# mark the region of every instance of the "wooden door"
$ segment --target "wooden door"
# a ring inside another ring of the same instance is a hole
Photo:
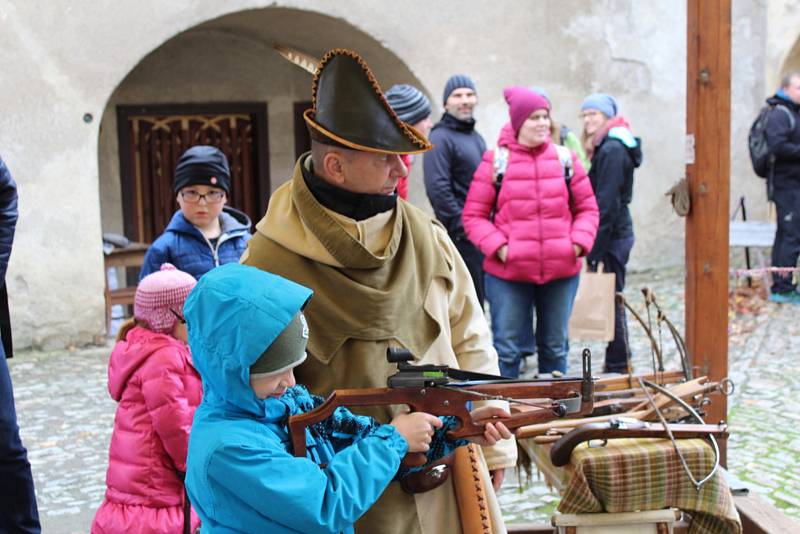
[[[270,187],[269,179],[266,104],[234,104],[192,105],[118,106],[117,110],[124,225],[126,237],[133,240],[148,243],[163,232],[178,206],[172,188],[174,169],[179,158],[186,149],[196,145],[210,145],[218,147],[227,156],[231,170],[231,190],[227,204],[246,213],[255,224],[266,210]]]

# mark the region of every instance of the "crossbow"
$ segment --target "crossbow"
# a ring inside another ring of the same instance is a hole
[[[419,411],[438,416],[453,416],[458,420],[457,426],[448,432],[447,436],[452,439],[466,438],[483,434],[486,421],[474,422],[470,415],[470,403],[476,401],[499,400],[525,405],[525,410],[506,417],[495,417],[489,422],[501,422],[510,430],[531,424],[540,423],[568,416],[589,415],[593,410],[594,380],[591,374],[591,354],[586,348],[582,356],[582,376],[527,380],[520,380],[450,368],[445,365],[413,365],[414,356],[410,351],[400,348],[388,348],[387,361],[397,364],[397,372],[389,377],[385,388],[350,389],[334,390],[319,407],[308,412],[290,417],[288,425],[295,456],[302,457],[306,455],[305,429],[331,416],[337,407],[392,405],[408,405],[412,411]],[[407,459],[407,463],[416,463],[419,459]]]

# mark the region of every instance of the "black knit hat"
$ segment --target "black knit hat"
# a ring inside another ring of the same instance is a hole
[[[427,138],[408,124],[400,120],[385,98],[377,81],[365,61],[355,52],[344,49],[333,49],[326,53],[320,62],[312,83],[312,108],[305,111],[304,115],[312,140],[360,151],[387,154],[412,154],[424,152],[433,148]]]
[[[476,92],[476,87],[474,81],[469,76],[462,74],[456,74],[449,78],[446,83],[443,95],[443,103],[446,104],[446,102],[451,93],[457,89],[462,88],[468,88]]]
[[[418,89],[408,84],[399,84],[391,87],[385,94],[387,100],[389,104],[401,120],[413,126],[423,120],[431,114],[431,104],[427,97]]]
[[[216,147],[203,145],[198,145],[190,148],[183,153],[177,163],[174,176],[173,189],[175,193],[190,185],[205,185],[223,189],[226,193],[230,193],[230,171],[227,159],[223,153]]]

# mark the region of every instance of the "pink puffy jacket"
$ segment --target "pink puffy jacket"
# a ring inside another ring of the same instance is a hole
[[[569,196],[562,166],[556,149],[550,141],[533,148],[518,145],[509,123],[501,132],[499,145],[509,148],[509,160],[500,191],[494,221],[490,221],[490,214],[495,205],[495,187],[493,181],[493,167],[494,151],[486,151],[473,179],[466,201],[462,216],[464,227],[468,237],[485,255],[484,270],[500,279],[540,284],[577,274],[581,268],[581,260],[575,257],[573,244],[580,245],[584,255],[592,249],[599,221],[598,209],[591,184],[578,158],[572,153],[573,175],[571,182],[572,205],[570,210]],[[504,245],[508,245],[506,263],[501,262],[495,253]]]
[[[126,339],[117,343],[109,360],[108,385],[112,399],[119,402],[109,452],[109,464],[106,478],[107,488],[105,498],[95,516],[91,533],[181,533],[183,528],[184,488],[177,471],[185,472],[188,442],[193,416],[202,396],[201,379],[192,364],[188,346],[170,336],[136,326],[128,332]],[[199,526],[199,518],[192,512],[192,528]]]

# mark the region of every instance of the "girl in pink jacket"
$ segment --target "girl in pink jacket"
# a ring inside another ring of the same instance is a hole
[[[487,150],[474,176],[462,215],[464,227],[468,237],[485,255],[484,263],[486,296],[490,306],[494,344],[498,353],[501,373],[509,377],[518,377],[522,350],[533,326],[533,309],[537,310],[535,336],[537,348],[539,373],[566,372],[568,347],[567,328],[584,256],[592,249],[598,225],[598,209],[591,185],[582,166],[574,153],[567,152],[565,158],[550,140],[549,102],[543,97],[527,88],[511,87],[504,90],[511,120],[501,133],[498,145],[499,155]],[[500,181],[496,180],[495,163],[503,175]],[[507,157],[507,165],[499,163]]]
[[[163,264],[160,271],[146,276],[137,287],[134,306],[134,320],[122,328],[110,358],[108,376],[109,393],[118,404],[109,453],[109,464],[106,477],[107,489],[105,498],[95,516],[91,530],[93,534],[131,534],[179,533],[184,531],[185,497],[183,482],[189,435],[195,410],[201,400],[202,392],[201,380],[192,363],[187,343],[187,332],[182,313],[184,301],[196,283],[195,278],[169,264]],[[192,532],[199,526],[199,519],[192,511],[190,523]]]

